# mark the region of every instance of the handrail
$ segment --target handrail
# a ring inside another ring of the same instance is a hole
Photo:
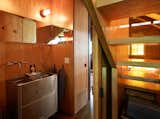
[[[102,48],[102,51],[103,49],[105,55],[108,60],[108,61],[111,66],[111,67],[116,68],[116,65],[111,54],[109,47],[107,43],[105,35],[103,31],[102,26],[100,22],[99,18],[97,14],[96,8],[94,6],[92,2],[92,0],[83,0],[84,4],[86,7],[90,16],[92,19],[93,24],[97,33],[99,42]]]

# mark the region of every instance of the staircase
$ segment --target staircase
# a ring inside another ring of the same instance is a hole
[[[160,49],[160,13],[159,9],[160,5],[160,0],[152,0],[152,2],[148,2],[147,0],[97,0],[95,3],[90,0],[83,0],[84,3],[92,20],[93,25],[98,37],[98,42],[99,46],[104,54],[108,63],[107,66],[109,70],[108,74],[111,76],[107,80],[109,85],[111,85],[110,90],[108,89],[111,95],[107,95],[109,105],[110,102],[112,105],[107,107],[107,114],[112,113],[111,115],[107,115],[107,119],[116,119],[120,118],[121,114],[120,114],[122,109],[123,101],[126,97],[125,87],[137,88],[135,89],[139,91],[143,90],[157,94],[158,99],[159,101],[160,84]],[[155,101],[155,106],[159,105],[158,101]]]

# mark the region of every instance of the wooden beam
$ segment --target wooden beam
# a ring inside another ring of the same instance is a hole
[[[92,36],[93,40],[92,38],[93,42],[92,40],[93,52],[93,80],[94,78],[93,83],[93,88],[94,104],[94,119],[101,119],[101,101],[99,95],[100,95],[99,88],[101,84],[100,85],[101,73],[101,63],[102,55],[100,46],[98,41],[98,37],[96,32],[93,28],[92,32]]]
[[[160,30],[160,26],[155,24],[149,24],[152,26],[158,29],[159,30]],[[148,21],[142,18],[135,18],[143,22],[148,22]]]
[[[118,76],[117,69],[116,68],[112,68],[112,119],[118,119]]]
[[[116,66],[110,51],[109,48],[108,44],[107,43],[105,35],[103,31],[102,26],[100,22],[100,20],[97,14],[98,14],[97,11],[92,2],[92,0],[83,0],[83,1],[85,5],[88,10],[88,12],[90,16],[92,19],[93,24],[97,33],[99,42],[102,48],[102,49],[104,52],[108,61],[111,66],[112,67],[116,67]]]

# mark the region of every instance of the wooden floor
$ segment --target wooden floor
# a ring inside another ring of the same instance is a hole
[[[87,106],[83,108],[80,112],[73,117],[72,116],[68,116],[64,114],[60,113],[56,114],[54,118],[51,119],[93,119],[92,116],[93,113],[91,111],[90,104],[87,105]]]
[[[90,100],[89,104],[84,107],[79,113],[72,117],[73,116],[69,116],[62,113],[57,113],[54,118],[50,118],[53,119],[93,119],[93,97],[92,92],[90,96]]]
[[[93,94],[91,89],[90,96],[90,100],[88,104],[89,105],[87,105],[78,113],[72,117],[73,116],[69,116],[62,113],[58,113],[55,115],[56,116],[49,119],[93,119]],[[93,87],[93,74],[91,74],[91,87]]]

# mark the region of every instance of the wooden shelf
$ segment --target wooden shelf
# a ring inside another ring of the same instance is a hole
[[[145,67],[160,68],[160,61],[158,60],[150,60],[136,59],[127,59],[129,60],[119,61],[118,60],[117,65],[120,66],[134,66]]]
[[[152,44],[152,43],[156,44],[160,43],[160,36],[146,36],[144,37],[136,37],[128,38],[120,39],[116,39],[108,40],[108,44],[111,45],[127,45],[135,43],[141,43],[148,44]]]

